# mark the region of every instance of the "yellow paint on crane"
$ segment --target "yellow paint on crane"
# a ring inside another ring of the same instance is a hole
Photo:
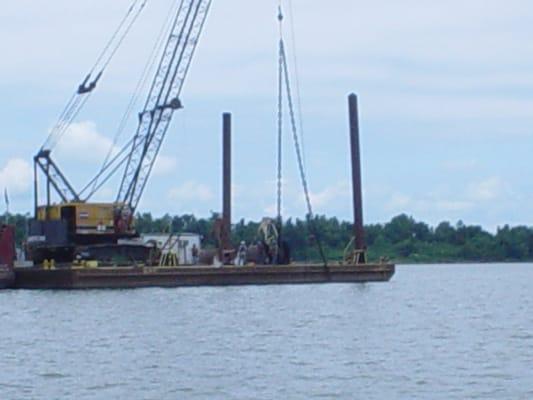
[[[65,220],[72,224],[77,234],[107,234],[115,232],[115,228],[114,224],[115,218],[115,210],[122,205],[115,203],[93,203],[71,202],[69,203],[64,203],[48,206],[43,206],[38,208],[38,220],[43,221]]]

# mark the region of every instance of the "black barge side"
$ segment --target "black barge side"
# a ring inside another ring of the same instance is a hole
[[[15,277],[14,288],[21,289],[115,289],[157,287],[227,286],[247,285],[295,284],[386,282],[390,280],[395,272],[395,266],[391,264],[337,265],[326,267],[322,265],[303,265],[295,264],[287,266],[269,266],[221,267],[204,266],[165,268],[141,267],[111,268],[84,268],[62,267],[50,270],[36,267],[15,269]]]

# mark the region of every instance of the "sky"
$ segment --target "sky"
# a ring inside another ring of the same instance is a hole
[[[533,145],[533,6],[526,0],[416,1],[295,0],[283,2],[287,18],[285,28],[293,88],[299,82],[306,166],[315,213],[351,220],[351,203],[347,95],[354,91],[359,97],[365,221],[379,224],[402,212],[433,225],[445,220],[481,225],[490,231],[504,225],[533,225],[533,168],[530,155]],[[183,109],[176,114],[139,209],[156,215],[194,213],[201,217],[221,209],[221,113],[233,112],[234,192],[234,218],[257,219],[274,214],[276,198],[277,1],[215,0],[182,94]],[[8,188],[11,212],[29,212],[32,208],[32,160],[70,95],[80,84],[132,0],[54,0],[43,2],[20,0],[3,4],[0,13],[0,110],[3,144],[0,148],[0,189]],[[119,122],[173,0],[151,0],[100,83],[96,94],[52,155],[77,189],[95,175],[112,142]],[[284,216],[303,217],[306,212],[289,126],[285,126],[284,157]],[[94,200],[114,201],[119,183],[112,180]],[[134,135],[134,117],[121,140]]]

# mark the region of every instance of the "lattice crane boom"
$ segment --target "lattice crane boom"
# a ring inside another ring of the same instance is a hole
[[[179,97],[206,19],[212,0],[182,0],[174,21],[150,90],[143,111],[139,113],[139,124],[131,145],[131,151],[128,158],[117,197],[117,203],[128,207],[132,213],[136,210],[169,127],[174,112],[182,107]]]

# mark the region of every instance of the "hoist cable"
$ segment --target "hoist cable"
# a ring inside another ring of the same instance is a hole
[[[281,24],[283,17],[280,5],[278,18],[280,22],[280,36],[278,70],[278,141],[277,146],[278,144],[277,187],[277,216],[278,224],[282,225],[282,164],[283,148],[282,144],[283,136],[283,71],[282,48],[282,24]]]
[[[120,37],[117,43],[111,52],[111,53],[101,68],[102,73],[108,66],[121,46],[128,34],[131,30],[133,26],[142,12],[148,0],[144,0],[139,7],[136,12],[134,16],[127,26],[125,30]]]
[[[281,0],[280,2],[278,18],[280,25],[280,38],[278,68],[278,144],[277,187],[277,208],[278,250],[278,260],[281,247],[282,249],[283,240],[282,236],[283,234],[282,203],[282,191],[283,187],[282,176],[283,148],[283,71],[282,48],[282,37],[283,39],[282,26],[283,16],[281,6]]]
[[[314,216],[307,179],[303,163],[302,151],[300,146],[292,97],[290,85],[289,73],[283,41],[281,43],[281,48],[282,62],[285,82],[287,98],[289,109],[290,119],[293,137],[300,175],[301,182],[303,187],[308,213],[308,223],[316,241],[319,252],[325,267],[327,268],[328,264],[315,223]]]
[[[42,147],[41,150],[46,149],[52,150],[58,143],[87,102],[101,77],[120,47],[144,8],[148,0],[134,0],[126,14],[120,22],[117,28],[99,56],[85,79],[71,98],[63,110]],[[91,80],[92,74],[99,68],[98,75]],[[135,13],[133,13],[138,4],[140,4]],[[127,20],[134,14],[129,22]],[[105,60],[101,67],[99,65]]]
[[[115,135],[109,149],[103,162],[100,170],[94,180],[93,193],[97,190],[98,180],[106,168],[107,164],[112,156],[118,142],[125,130],[128,122],[139,100],[140,96],[148,81],[150,71],[152,71],[157,61],[157,57],[163,46],[166,33],[170,30],[171,26],[170,26],[175,9],[178,3],[173,2],[169,10],[167,19],[159,33],[156,41],[135,88],[134,93],[131,98],[122,117]]]
[[[135,7],[139,0],[133,0],[133,1],[127,12],[121,21],[111,37],[98,57],[95,63],[91,69],[89,74],[95,73],[94,72],[104,58],[107,52],[119,34],[126,22],[128,18],[132,13]],[[141,8],[144,7],[144,3]]]
[[[182,0],[153,81],[144,107],[139,116],[139,123],[132,148],[139,142],[143,143],[139,148],[131,153],[124,172],[117,196],[117,202],[125,204],[132,212],[136,210],[149,178],[169,127],[175,110],[182,108],[182,104],[179,97],[211,4],[211,0]]]
[[[211,0],[199,0],[193,12],[188,28],[183,28],[180,36],[183,36],[184,40],[174,72],[170,78],[169,85],[165,99],[165,104],[169,104],[171,100],[176,99],[180,104],[179,96],[182,90],[186,76],[189,70],[192,61],[192,57],[197,46],[199,37],[205,25],[207,15],[212,2]],[[161,148],[162,143],[168,129],[173,112],[172,110],[167,122],[163,122],[163,118],[158,118],[155,124],[154,133],[161,132],[158,142],[154,140],[154,134],[148,142],[148,146],[152,146],[152,143],[157,143],[153,148],[155,151],[151,162],[146,167],[143,179],[139,181],[135,182],[134,189],[136,193],[132,192],[130,204],[133,206],[132,209],[136,209],[154,166],[155,160]],[[191,7],[194,2],[191,1]]]
[[[115,174],[118,170],[122,168],[126,161],[128,160],[129,156],[128,152],[121,150],[106,167],[106,169],[101,172],[98,177],[99,178],[109,169],[115,164],[111,171],[107,173],[107,175],[100,180],[95,182],[91,191],[86,197],[85,201],[89,201],[91,197],[107,183]],[[125,145],[129,148],[131,146],[132,140]],[[91,185],[89,184],[86,188],[87,188]]]
[[[73,121],[88,101],[92,94],[93,93],[89,93],[83,97],[78,96],[76,98],[65,116],[65,119],[56,127],[55,132],[52,132],[49,139],[46,143],[47,144],[46,149],[52,150],[56,146],[67,131],[70,127]]]
[[[278,101],[282,97],[283,87],[283,82],[285,85],[288,107],[289,108],[290,122],[300,176],[305,198],[308,214],[308,225],[316,241],[319,253],[326,269],[328,266],[327,259],[325,255],[318,231],[315,224],[314,216],[310,193],[304,165],[303,157],[298,131],[290,82],[290,77],[286,54],[282,28],[283,18],[282,10],[280,5],[278,18],[280,22],[280,44],[279,53],[280,70],[279,91]],[[282,106],[278,106],[278,110],[279,114],[278,119],[278,146],[281,142],[280,138],[282,130]],[[278,170],[278,186],[281,181],[280,176],[281,167]],[[278,191],[278,203],[281,198]],[[278,158],[278,168],[281,164]],[[282,152],[278,148],[279,154]]]
[[[82,195],[92,186],[94,187],[96,182],[98,189],[100,185],[98,181],[104,173],[112,167],[120,158],[124,154],[129,155],[130,148],[133,143],[133,137],[128,142],[124,144],[122,148],[118,151],[112,157],[101,170],[98,175],[91,180],[80,192],[80,195]],[[90,198],[93,193],[89,196]]]
[[[293,7],[292,0],[288,0],[289,14],[289,18],[291,27],[292,49],[294,68],[295,81],[296,95],[296,106],[298,111],[299,119],[298,117],[300,132],[300,141],[302,149],[303,163],[305,169],[306,166],[305,136],[303,118],[303,112],[301,98],[300,80],[299,71],[299,66],[297,54],[296,36],[295,29],[295,25]]]

